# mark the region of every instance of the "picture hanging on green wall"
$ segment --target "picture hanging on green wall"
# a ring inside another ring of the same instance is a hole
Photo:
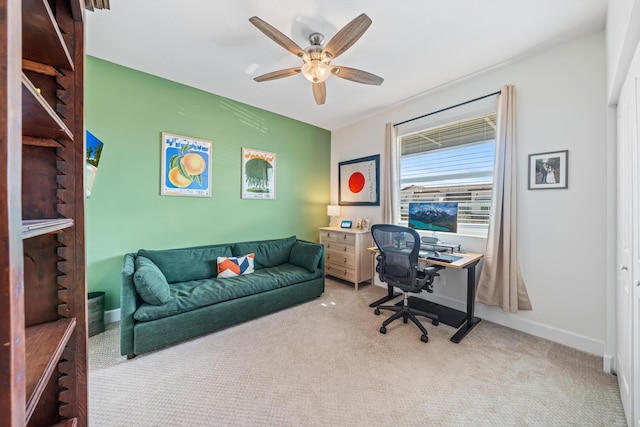
[[[276,161],[276,154],[247,148],[242,148],[242,199],[275,199],[275,183]]]
[[[104,144],[90,132],[86,129],[86,156],[85,179],[85,198],[90,196],[97,172],[98,167]]]
[[[211,197],[212,178],[211,169],[212,142],[205,140],[171,134],[162,132],[162,163],[161,186],[161,195],[178,196]]]

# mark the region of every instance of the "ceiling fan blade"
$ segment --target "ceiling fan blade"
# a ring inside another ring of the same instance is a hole
[[[360,83],[372,85],[380,85],[383,83],[384,79],[376,75],[360,70],[352,68],[339,66],[331,66],[331,73],[336,76],[341,78]]]
[[[253,79],[257,82],[260,82],[278,79],[295,75],[300,73],[302,69],[299,67],[295,67],[297,68],[292,68],[275,71],[258,76]]]
[[[258,17],[254,16],[248,20],[262,32],[278,44],[298,57],[303,58],[307,56],[304,50],[293,41],[277,29]]]
[[[325,103],[326,99],[326,87],[325,82],[320,82],[322,83],[314,83],[312,84],[313,90],[313,95],[315,100],[318,105],[322,105]]]
[[[343,53],[355,43],[364,33],[372,23],[371,19],[364,13],[354,19],[342,28],[327,44],[323,52],[323,56],[328,60],[333,60]]]

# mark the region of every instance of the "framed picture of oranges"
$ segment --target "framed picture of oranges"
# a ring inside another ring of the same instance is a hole
[[[205,140],[162,132],[162,141],[161,195],[176,196],[211,197],[212,178],[211,167],[212,142]]]
[[[242,199],[275,199],[276,189],[276,154],[269,152],[242,147]]]
[[[380,206],[379,189],[379,171],[380,155],[371,156],[345,161],[339,163],[338,177],[339,193],[339,205]]]

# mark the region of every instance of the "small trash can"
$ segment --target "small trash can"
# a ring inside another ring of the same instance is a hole
[[[105,328],[104,323],[104,304],[105,292],[90,292],[88,295],[88,329],[89,337],[103,332]]]

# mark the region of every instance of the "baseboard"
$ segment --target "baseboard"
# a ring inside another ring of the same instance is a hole
[[[609,354],[605,354],[603,357],[603,368],[604,372],[611,374],[616,374],[615,358],[614,356]]]
[[[104,323],[106,324],[110,323],[117,322],[120,320],[120,308],[116,309],[105,311],[104,316]]]
[[[591,354],[602,357],[604,353],[604,342],[585,336],[520,317],[516,314],[508,313],[503,312],[500,308],[486,306],[482,304],[476,304],[475,315],[482,319],[545,339]],[[444,305],[462,311],[466,311],[466,302],[461,301],[433,294],[429,294],[427,299],[433,302]]]

